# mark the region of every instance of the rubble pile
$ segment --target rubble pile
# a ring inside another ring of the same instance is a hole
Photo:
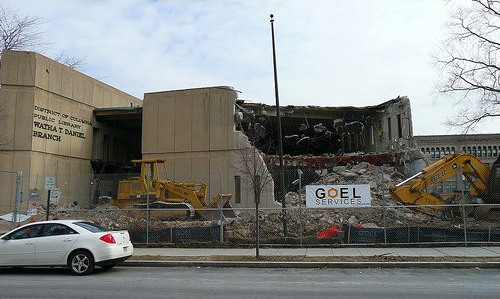
[[[179,227],[195,227],[216,225],[217,221],[197,221],[175,220],[158,218],[152,215],[148,225],[146,212],[138,210],[122,210],[110,204],[103,204],[93,209],[89,210],[85,209],[77,210],[71,210],[57,209],[57,216],[74,219],[83,219],[92,221],[100,224],[105,227],[112,229],[144,230],[148,227],[152,230]]]
[[[372,207],[364,208],[337,209],[333,210],[325,209],[306,209],[305,192],[304,188],[300,193],[290,192],[285,196],[287,211],[286,209],[287,228],[289,237],[294,238],[299,237],[302,228],[302,235],[314,238],[317,233],[331,226],[347,224],[352,225],[360,225],[367,227],[384,227],[384,216],[383,210],[385,205],[385,222],[387,226],[422,225],[435,220],[435,217],[428,216],[407,208],[400,203],[392,199],[388,191],[389,187],[404,179],[404,175],[400,174],[394,167],[386,166],[375,166],[366,162],[362,162],[353,166],[337,166],[321,174],[319,180],[313,184],[323,185],[350,184],[369,184],[371,188]],[[255,212],[242,212],[238,218],[229,220],[227,224],[227,230],[229,237],[240,238],[251,238],[255,236]],[[263,237],[282,236],[283,226],[283,219],[281,209],[271,210],[262,210],[259,214],[260,232]]]
[[[147,222],[146,212],[138,210],[122,210],[108,203],[104,203],[92,209],[64,205],[58,206],[51,206],[50,211],[50,219],[75,219],[92,221],[104,227],[115,230],[119,230],[124,229],[138,231],[145,231],[148,226],[150,230],[156,230],[168,228],[180,227],[184,228],[189,227],[212,226],[217,225],[217,221],[208,221],[192,220],[194,221],[163,219],[152,216],[150,218],[149,225]],[[19,224],[25,224],[30,222],[41,221],[45,220],[46,216],[46,211],[42,205],[37,205],[32,208],[37,209],[37,214],[30,219]],[[0,233],[7,232],[11,227],[11,222],[0,219]]]
[[[451,227],[459,224],[426,215],[405,207],[400,203],[391,198],[387,189],[405,178],[392,166],[375,166],[365,162],[354,165],[338,166],[319,173],[319,179],[312,184],[328,185],[355,184],[369,184],[371,188],[372,206],[365,208],[331,209],[316,209],[306,208],[305,189],[286,194],[286,213],[283,213],[279,205],[274,209],[261,209],[259,213],[260,235],[263,242],[283,238],[284,221],[283,215],[286,214],[286,224],[289,238],[297,240],[302,235],[304,242],[314,242],[318,233],[325,229],[336,225],[340,227],[344,225],[361,225],[366,228],[387,226],[388,227],[415,226],[422,226]],[[157,230],[176,227],[197,227],[218,225],[218,221],[195,221],[163,219],[152,215],[148,224],[145,211],[133,210],[121,210],[103,201],[98,207],[92,209],[88,209],[75,206],[63,206],[51,207],[51,218],[90,220],[112,229],[145,230],[148,226],[150,230]],[[226,239],[238,241],[251,240],[255,238],[255,210],[235,210],[237,217],[226,219]],[[38,213],[35,220],[45,220],[45,211],[42,206],[36,206]]]
[[[386,166],[375,166],[364,161],[355,165],[339,166],[332,168],[328,171],[324,170],[316,184],[369,184],[371,188],[372,202],[372,207],[366,208],[336,209],[307,209],[305,201],[305,189],[298,192],[289,192],[286,196],[286,220],[288,235],[292,238],[298,238],[302,230],[302,235],[314,238],[318,232],[333,225],[357,225],[361,224],[365,227],[380,227],[384,226],[383,207],[386,207],[385,220],[386,226],[420,225],[432,221],[434,217],[427,216],[404,207],[389,196],[388,187],[404,179],[404,175],[397,172],[394,167]],[[129,211],[117,210],[112,206],[104,204],[93,210],[81,210],[79,214],[75,214],[71,216],[92,220],[110,228],[144,229],[146,225],[145,213],[138,211]],[[240,239],[255,238],[255,210],[237,211],[237,217],[226,220],[226,233],[229,238]],[[260,235],[264,238],[283,237],[283,214],[278,205],[276,209],[264,209],[259,212]],[[217,225],[216,221],[166,221],[153,217],[149,225],[151,229],[159,228],[204,226]]]

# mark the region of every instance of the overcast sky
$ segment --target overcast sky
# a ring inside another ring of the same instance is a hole
[[[2,0],[2,4],[22,15],[41,16],[46,37],[53,44],[39,51],[52,58],[63,51],[73,57],[85,59],[84,73],[142,99],[145,92],[149,92],[220,85],[231,86],[240,91],[239,97],[244,100],[269,104],[275,104],[270,23],[269,14],[274,13],[280,99],[280,105],[350,106],[365,106],[376,105],[401,95],[409,96],[411,103],[415,135],[459,133],[443,125],[447,117],[453,117],[453,102],[436,98],[433,88],[439,74],[432,62],[431,55],[439,46],[445,35],[444,25],[448,18],[450,7],[443,1],[437,0],[293,1],[130,1],[54,1]],[[478,128],[477,133],[499,133],[500,120]]]

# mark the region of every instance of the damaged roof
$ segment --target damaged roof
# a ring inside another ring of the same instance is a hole
[[[374,140],[375,127],[378,133],[385,119],[393,114],[399,115],[410,110],[409,98],[399,96],[376,106],[354,107],[349,106],[341,107],[297,106],[280,106],[282,137],[283,135],[283,153],[291,155],[319,155],[328,154],[339,155],[350,152],[365,152],[370,150],[367,146],[367,140]],[[276,106],[257,103],[247,103],[243,101],[236,101],[236,116],[237,128],[245,133],[253,144],[266,154],[275,154],[277,150],[277,127]]]
[[[398,104],[404,102],[406,103],[410,101],[407,96],[399,96],[395,98],[377,105],[369,106],[358,107],[352,106],[311,106],[313,105],[301,106],[290,105],[284,106],[280,106],[280,110],[284,113],[291,115],[302,112],[317,113],[321,114],[327,112],[338,112],[353,111],[366,112],[371,111],[384,110],[393,105]],[[275,105],[269,105],[261,103],[254,103],[246,102],[243,100],[237,100],[236,105],[246,109],[251,109],[255,112],[261,111],[260,112],[275,116]]]

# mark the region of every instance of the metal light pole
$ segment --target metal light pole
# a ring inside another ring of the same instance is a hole
[[[275,48],[274,27],[273,22],[274,24],[273,14],[271,14],[270,18],[272,37],[273,60],[274,70],[275,95],[276,103],[277,126],[278,132],[278,140],[279,162],[279,179],[278,196],[281,201],[282,205],[282,213],[283,229],[284,237],[287,238],[288,234],[287,228],[285,192],[285,187],[283,167],[283,153],[282,136],[281,123],[279,99],[278,86],[277,74],[276,53]]]
[[[22,171],[18,171],[16,175],[16,189],[14,206],[14,210],[12,216],[12,220],[11,229],[12,229],[18,225],[19,221],[18,221],[20,217],[18,216],[19,212],[19,207],[22,197]]]
[[[146,207],[146,244],[148,247],[149,243],[149,231],[150,213],[150,194],[149,190],[150,182],[150,175],[148,172],[146,175],[146,182],[147,180],[146,189],[146,198],[147,202]]]
[[[465,199],[465,188],[461,188],[462,202],[462,216],[463,220],[464,236],[464,243],[466,247],[467,245],[467,231],[466,218]],[[463,170],[464,166],[462,164],[461,169],[461,176],[462,182],[464,177],[463,172],[464,174]]]
[[[303,220],[302,201],[301,197],[302,183],[302,176],[303,172],[301,169],[297,169],[298,174],[299,178],[299,193],[298,191],[299,199],[299,210],[300,228],[300,247],[304,246],[303,245]]]
[[[256,210],[255,208],[256,216],[255,214],[256,220],[255,218],[256,226],[255,224],[256,244],[256,258],[259,258],[260,253],[259,252],[260,242],[259,237],[260,239],[259,217],[259,213],[260,193],[260,188],[261,180],[260,175],[254,175],[254,196],[255,204]]]
[[[224,224],[223,205],[223,194],[224,184],[223,180],[224,176],[222,169],[220,172],[220,180],[221,184],[220,191],[219,210],[220,215],[219,224],[220,224],[219,229],[219,240],[221,244],[223,243],[224,239],[224,230],[223,226]]]
[[[381,172],[381,187],[382,191],[383,207],[383,215],[384,233],[384,244],[387,244],[387,231],[386,212],[387,214],[386,207],[386,197],[384,192],[385,188],[384,181],[384,167],[383,164],[380,168]]]

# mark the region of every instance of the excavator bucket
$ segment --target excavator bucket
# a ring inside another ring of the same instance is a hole
[[[475,208],[474,213],[474,217],[479,220],[498,221],[499,218],[500,220],[500,208],[496,206],[479,206]]]
[[[236,217],[234,210],[230,203],[230,200],[232,196],[231,194],[223,194],[221,195],[214,195],[207,209],[200,211],[203,219],[208,220],[217,220],[221,219],[221,211],[220,204],[221,196],[223,201],[222,214],[223,218],[232,218]]]

